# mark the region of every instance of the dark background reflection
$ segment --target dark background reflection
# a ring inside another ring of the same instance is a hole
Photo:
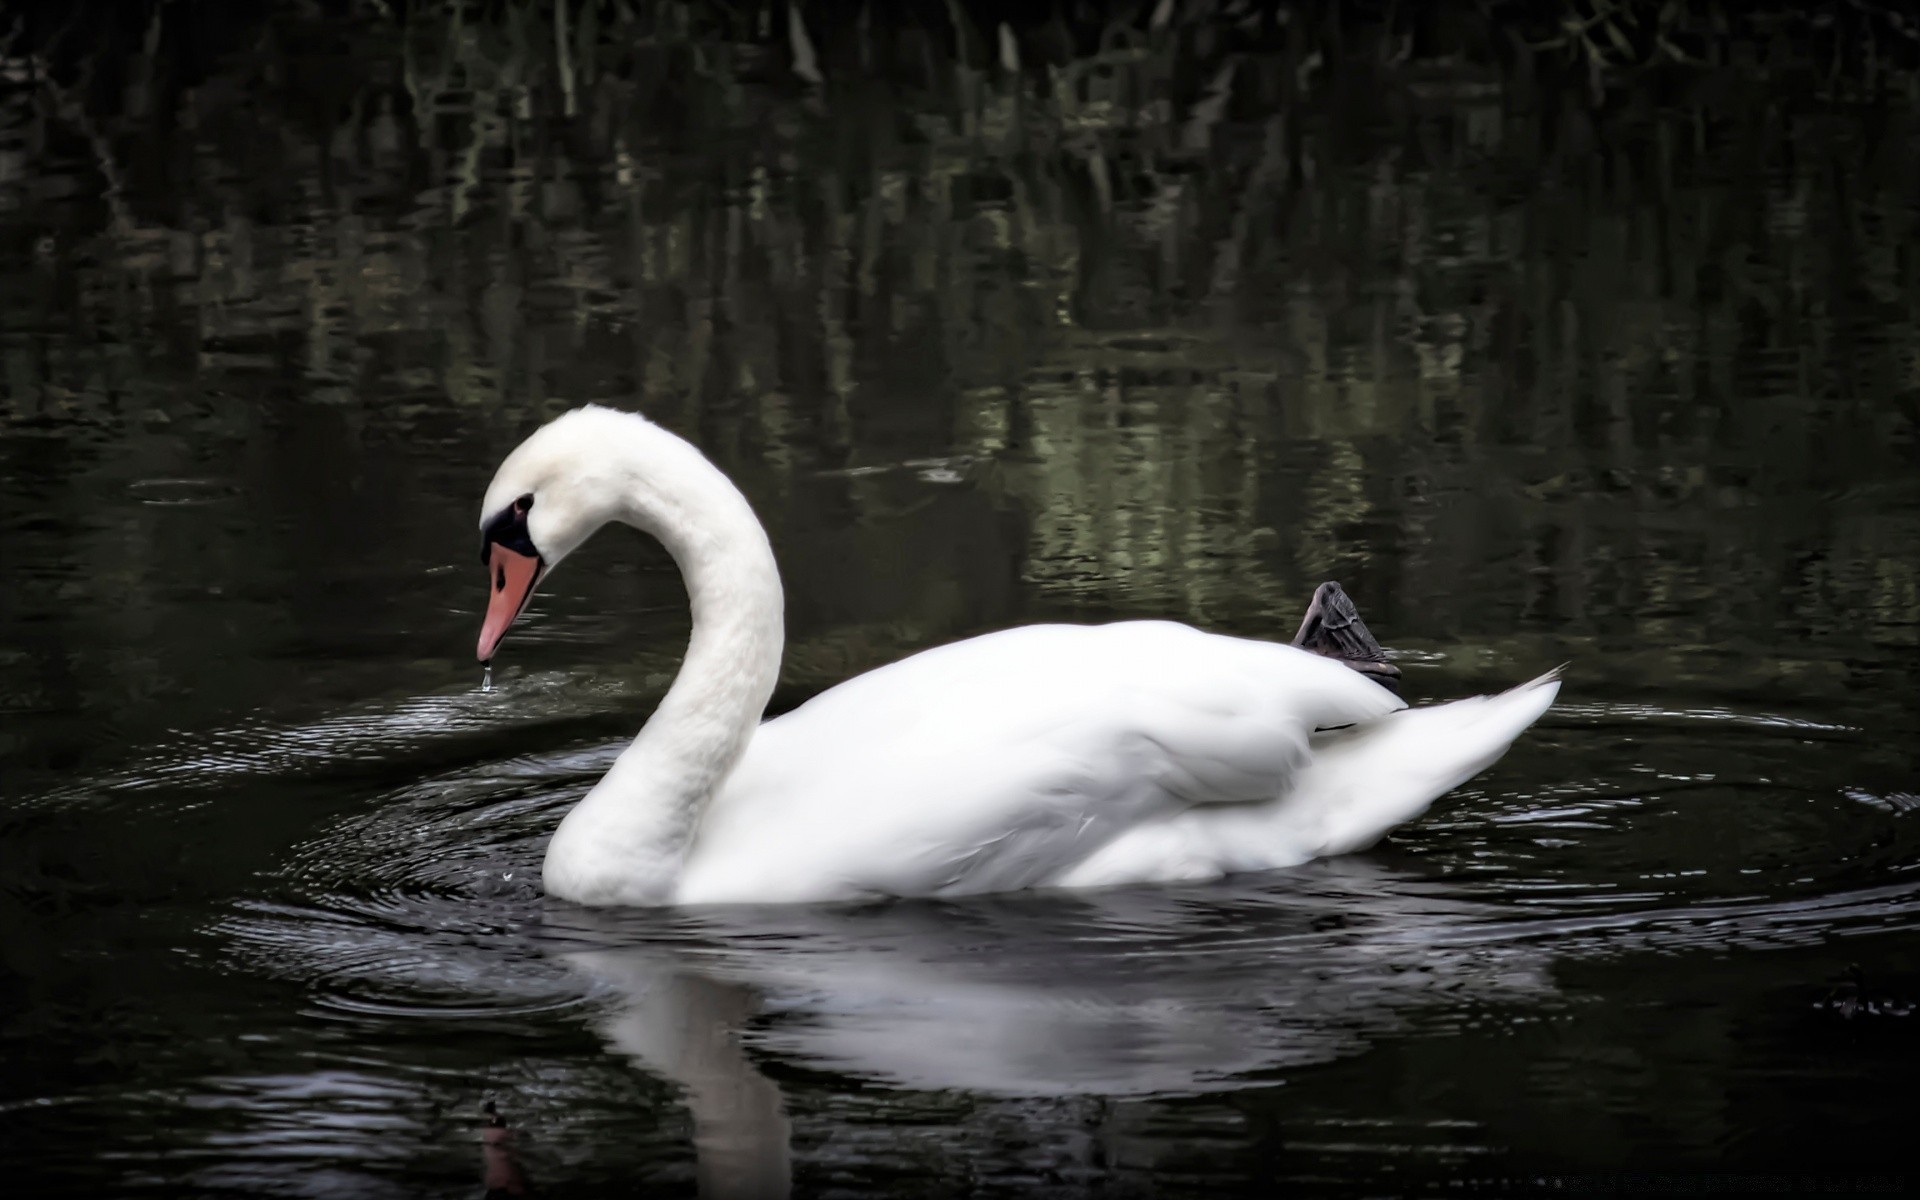
[[[1365,1180],[1387,1190],[1624,1167],[1879,1179],[1905,1171],[1920,870],[1914,699],[1920,679],[1919,27],[1899,6],[1150,4],[1136,9],[561,3],[106,4],[0,13],[0,1122],[0,1161],[34,1193],[423,1194],[481,1180],[482,1101],[495,1100],[534,1187],[872,1194],[1200,1194]],[[489,696],[475,692],[474,507],[498,457],[538,421],[587,400],[639,408],[693,438],[744,486],[772,533],[788,587],[791,648],[779,705],[925,644],[1025,620],[1165,615],[1232,632],[1285,637],[1319,580],[1340,578],[1423,697],[1493,686],[1569,661],[1566,703],[1499,767],[1360,860],[1217,889],[863,912],[590,918],[536,898],[543,836],[666,686],[687,632],[683,594],[662,551],[612,532],[556,575]]]

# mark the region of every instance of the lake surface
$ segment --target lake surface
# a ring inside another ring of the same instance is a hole
[[[1909,1188],[1920,999],[1920,109],[1901,99],[1699,72],[1595,96],[1461,63],[1317,62],[1144,38],[1053,65],[989,37],[958,60],[901,31],[866,75],[825,31],[805,44],[824,85],[794,78],[795,39],[551,26],[521,7],[495,23],[296,18],[197,30],[163,18],[102,28],[98,69],[0,60],[0,1168],[22,1195],[387,1196],[501,1194],[1151,1195],[1609,1187],[1603,1173],[1714,1174],[1724,1186]],[[769,527],[788,587],[790,651],[776,708],[908,651],[1021,621],[1157,615],[1284,640],[1321,579],[1340,579],[1422,700],[1475,693],[1568,664],[1562,702],[1502,762],[1364,855],[1214,886],[779,911],[589,913],[538,894],[544,839],[663,694],[688,633],[684,594],[665,552],[626,531],[605,532],[550,580],[483,693],[471,655],[486,585],[474,561],[479,497],[499,458],[541,420],[587,400],[637,408],[692,438],[741,483]]]

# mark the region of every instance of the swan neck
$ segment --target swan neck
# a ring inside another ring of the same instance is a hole
[[[782,584],[767,536],[744,496],[692,447],[662,430],[651,430],[667,440],[637,473],[618,518],[652,534],[668,549],[682,573],[691,606],[692,630],[684,661],[664,699],[611,769],[561,824],[549,849],[545,871],[547,891],[585,903],[647,904],[669,902],[705,805],[744,753],[777,681],[785,634]]]
[[[692,772],[684,780],[702,801],[738,760],[760,719],[777,681],[784,641],[784,609],[780,578],[766,536],[743,499],[736,496],[745,522],[727,538],[706,538],[670,549],[680,567],[689,597],[692,623],[687,653],[670,689],[634,743],[673,757]]]

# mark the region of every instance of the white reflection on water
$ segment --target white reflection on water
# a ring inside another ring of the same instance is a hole
[[[1136,890],[955,905],[906,903],[871,909],[734,909],[656,917],[566,909],[549,913],[542,941],[590,982],[605,1006],[594,1023],[611,1049],[679,1087],[691,1112],[702,1185],[718,1195],[777,1195],[790,1183],[790,1121],[779,1089],[757,1063],[767,1058],[893,1087],[1003,1097],[1167,1097],[1246,1087],[1263,1075],[1356,1052],[1423,1005],[1444,1005],[1454,1020],[1494,1002],[1543,1002],[1553,994],[1543,947],[1452,936],[1498,912],[1355,860],[1304,870],[1276,888]]]
[[[446,895],[425,854],[412,856],[422,880],[318,905],[252,902],[223,929],[253,967],[306,980],[317,1010],[385,1032],[410,1021],[576,1022],[582,1010],[610,1052],[677,1089],[692,1119],[698,1176],[707,1195],[782,1195],[792,1180],[793,1122],[772,1064],[852,1078],[841,1091],[956,1093],[1007,1100],[1169,1097],[1255,1087],[1288,1069],[1353,1054],[1412,1020],[1440,1033],[1501,1003],[1550,1003],[1549,946],[1473,934],[1504,911],[1360,859],[1326,863],[1241,884],[840,908],[748,908],[669,912],[599,912],[527,899]],[[1085,1142],[1084,1104],[1022,1106],[1050,1155]],[[330,848],[349,859],[381,846],[346,829]],[[582,1084],[544,1080],[540,1090],[585,1095]],[[591,1079],[593,1064],[571,1059],[562,1073]],[[503,1095],[509,1112],[535,1100]]]
[[[1242,1085],[1250,1073],[1328,1059],[1354,1048],[1422,998],[1538,999],[1551,991],[1539,948],[1454,937],[1461,926],[1495,917],[1499,909],[1467,902],[1359,859],[1317,865],[1269,888],[1155,889],[1022,897],[969,906],[905,903],[873,909],[717,909],[684,917],[676,942],[631,944],[637,929],[632,916],[565,909],[548,918],[560,946],[580,937],[630,944],[561,952],[569,962],[617,989],[664,969],[753,989],[784,1016],[757,1038],[769,1052],[825,1069],[919,1089],[957,1088],[996,1095],[1175,1095]]]

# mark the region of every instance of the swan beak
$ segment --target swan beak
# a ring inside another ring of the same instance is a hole
[[[544,569],[544,562],[536,555],[526,555],[496,542],[489,547],[488,569],[490,597],[477,648],[477,658],[483,665],[490,661],[511,625],[525,607]]]

